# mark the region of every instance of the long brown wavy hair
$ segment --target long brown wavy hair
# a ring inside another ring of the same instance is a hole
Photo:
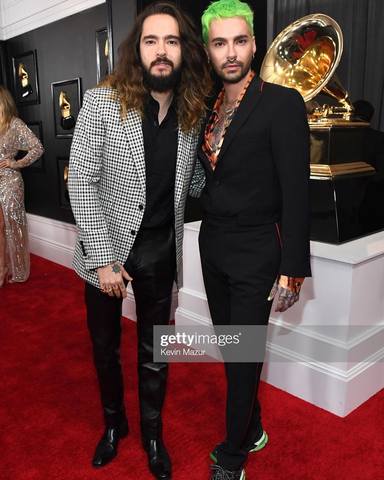
[[[0,131],[7,131],[11,122],[13,118],[18,116],[17,108],[16,107],[15,102],[9,90],[2,85],[0,85],[0,107],[3,111],[3,118],[0,122]]]
[[[140,42],[144,20],[148,17],[157,14],[166,14],[175,18],[178,23],[180,34],[182,59],[181,78],[176,91],[178,115],[178,121],[181,129],[186,132],[196,129],[206,110],[206,99],[211,89],[211,80],[206,53],[197,33],[193,21],[174,4],[166,2],[159,2],[150,5],[138,16],[132,31],[119,47],[118,51],[119,57],[116,67],[110,76],[101,82],[100,86],[109,86],[116,89],[121,106],[121,112],[123,119],[126,115],[128,109],[135,109],[143,115],[145,99],[148,93],[143,83],[143,68],[140,56]]]

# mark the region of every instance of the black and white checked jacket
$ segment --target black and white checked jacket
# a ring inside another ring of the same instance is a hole
[[[134,110],[129,110],[125,121],[121,120],[119,101],[113,96],[113,90],[107,86],[86,91],[82,107],[78,117],[70,153],[68,186],[71,204],[78,228],[78,239],[76,244],[73,265],[79,276],[95,286],[99,286],[96,269],[117,260],[123,264],[127,260],[144,215],[146,199],[146,175],[141,115]],[[184,208],[195,164],[198,132],[184,133],[179,129],[174,201],[175,213],[177,276],[178,288],[182,283],[182,255]]]

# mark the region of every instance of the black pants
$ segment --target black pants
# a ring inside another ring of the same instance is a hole
[[[277,275],[280,262],[280,245],[276,225],[241,226],[234,220],[205,218],[201,225],[199,241],[203,275],[213,325],[267,325],[272,302],[267,299]],[[217,455],[218,463],[227,469],[234,470],[240,468],[246,460],[248,447],[260,432],[260,408],[257,395],[262,363],[226,363],[225,368],[227,381],[226,440],[218,446]]]
[[[169,323],[173,284],[175,277],[175,242],[174,227],[170,226],[156,229],[141,230],[138,235],[124,267],[133,279],[132,284],[136,305],[138,344],[138,367],[141,428],[143,437],[147,439],[156,439],[162,434],[161,412],[165,395],[168,365],[164,363],[153,363],[153,325],[165,325]],[[85,298],[87,310],[87,321],[93,346],[94,360],[99,383],[102,404],[106,426],[116,426],[125,419],[123,378],[120,361],[120,350],[122,300],[102,293],[98,288],[86,283],[85,288]]]

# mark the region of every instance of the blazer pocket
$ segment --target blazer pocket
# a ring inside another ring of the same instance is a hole
[[[87,254],[85,249],[84,244],[82,240],[79,240],[79,242],[83,256],[86,257],[87,257]]]

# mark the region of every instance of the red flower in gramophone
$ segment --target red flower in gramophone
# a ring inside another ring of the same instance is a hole
[[[311,45],[317,36],[317,31],[313,30],[307,30],[301,35],[297,35],[295,39],[298,50],[292,53],[293,57],[296,59],[300,58],[303,54],[306,49]]]

